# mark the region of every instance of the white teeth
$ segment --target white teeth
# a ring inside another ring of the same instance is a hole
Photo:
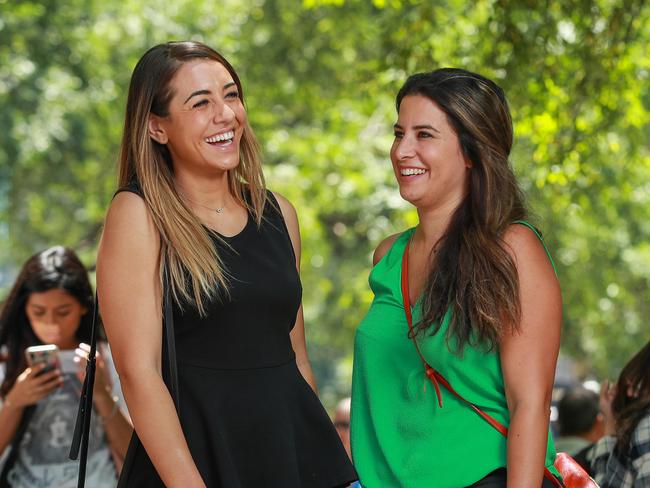
[[[234,131],[230,131],[206,138],[204,139],[208,143],[214,143],[224,141],[229,141],[233,139],[234,137]]]
[[[404,169],[400,169],[400,173],[402,176],[419,175],[426,173],[426,169],[408,168],[402,168]]]

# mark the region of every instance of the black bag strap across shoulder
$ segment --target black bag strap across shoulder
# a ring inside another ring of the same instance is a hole
[[[92,414],[92,399],[96,366],[97,331],[99,310],[97,292],[95,294],[90,350],[86,367],[86,375],[82,389],[69,458],[75,460],[79,457],[79,463],[78,488],[84,488],[91,414]],[[172,305],[167,274],[166,271],[163,276],[163,320],[164,324],[163,335],[163,361],[167,362],[168,368],[163,374],[177,410],[179,409],[178,378],[177,372]],[[125,459],[123,470],[127,465],[129,460]]]
[[[96,363],[97,332],[98,312],[98,299],[96,293],[93,308],[93,317],[92,321],[90,350],[86,366],[86,373],[81,392],[78,410],[69,458],[73,460],[80,458],[79,468],[78,487],[83,488],[85,483],[85,475],[87,458],[90,422],[92,410],[92,401]]]

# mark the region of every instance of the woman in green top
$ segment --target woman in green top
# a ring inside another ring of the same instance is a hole
[[[352,454],[364,488],[500,486],[528,488],[553,485],[543,476],[544,466],[559,477],[553,466],[555,452],[548,429],[551,393],[559,345],[562,312],[560,291],[552,262],[534,228],[525,222],[526,208],[508,160],[513,138],[511,118],[503,90],[485,77],[460,69],[443,69],[411,76],[397,95],[398,120],[394,127],[395,139],[390,153],[401,196],[417,208],[420,223],[414,228],[383,240],[375,251],[369,283],[376,297],[356,333],[352,399]],[[413,313],[414,334],[426,361],[446,378],[457,392],[509,428],[508,440],[441,385],[440,402],[409,336],[400,284],[403,255],[408,265],[408,301]]]

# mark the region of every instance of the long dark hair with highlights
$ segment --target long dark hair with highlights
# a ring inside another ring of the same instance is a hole
[[[615,417],[617,442],[616,451],[619,456],[626,456],[629,450],[633,433],[643,416],[650,415],[650,340],[627,364],[621,372],[616,387],[616,393],[612,402],[612,412]]]
[[[513,141],[512,121],[504,92],[496,83],[480,75],[462,69],[445,68],[409,77],[396,97],[397,112],[405,96],[419,95],[429,99],[445,112],[448,121],[457,135],[462,153],[471,166],[468,178],[468,192],[453,214],[447,229],[437,246],[437,253],[432,255],[432,267],[425,285],[422,306],[422,319],[415,327],[415,334],[423,332],[434,334],[439,331],[447,313],[452,313],[446,337],[449,348],[461,354],[465,345],[480,345],[491,351],[505,332],[517,329],[521,313],[517,270],[503,240],[506,229],[515,221],[525,219],[527,215],[524,199],[508,159]]]
[[[28,347],[42,344],[33,331],[26,313],[26,304],[31,293],[45,292],[54,289],[63,290],[75,298],[87,311],[82,317],[76,335],[79,342],[90,343],[92,322],[93,294],[86,269],[77,256],[72,250],[61,246],[55,246],[34,255],[25,262],[5,302],[0,315],[0,347],[7,350],[5,377],[0,387],[0,397],[4,397],[13,386],[17,378],[27,366],[23,350]]]

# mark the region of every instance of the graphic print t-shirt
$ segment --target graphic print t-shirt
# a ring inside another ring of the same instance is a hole
[[[39,402],[19,447],[19,454],[14,465],[9,473],[8,480],[11,488],[77,488],[78,461],[72,461],[68,459],[75,423],[82,384],[74,373],[64,373],[64,384]],[[86,480],[86,486],[94,488],[114,488],[117,482],[116,471],[108,445],[104,429],[98,414],[94,411],[91,420]],[[7,448],[0,459],[1,470],[10,448]],[[0,364],[0,382],[4,374],[4,368]]]

